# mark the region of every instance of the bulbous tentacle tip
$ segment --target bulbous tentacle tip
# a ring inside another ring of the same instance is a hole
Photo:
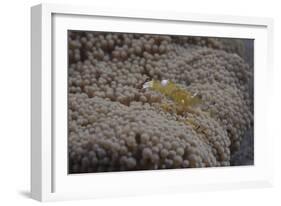
[[[162,86],[167,86],[169,82],[169,80],[162,80],[161,83]]]

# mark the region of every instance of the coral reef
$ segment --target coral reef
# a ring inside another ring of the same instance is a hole
[[[201,37],[170,36],[98,32],[69,31],[68,36],[69,59],[68,96],[69,173],[75,173],[138,170],[153,169],[208,167],[236,165],[242,165],[241,160],[241,144],[244,139],[250,138],[253,125],[253,101],[252,94],[253,72],[248,53],[245,48],[244,40]],[[160,89],[142,88],[149,81],[161,81],[168,80],[187,93],[196,95],[200,100],[196,106],[179,110],[174,101],[176,97],[170,98]],[[249,160],[253,159],[252,153],[247,153]],[[250,147],[253,147],[252,141]]]

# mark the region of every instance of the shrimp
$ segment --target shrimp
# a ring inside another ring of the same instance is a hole
[[[202,103],[202,100],[198,97],[198,93],[192,94],[189,92],[181,88],[176,84],[168,80],[157,81],[153,80],[147,82],[143,84],[143,89],[149,88],[162,94],[166,97],[170,99],[175,103],[172,105],[165,103],[162,104],[162,109],[167,112],[177,111],[176,112],[177,114],[182,115],[186,112],[191,112],[195,113],[199,112],[192,109],[192,108]],[[188,119],[184,121],[182,121],[186,124],[191,125],[193,129],[197,132],[202,133],[206,135],[207,133],[205,128],[199,125],[194,121],[192,119]]]
[[[181,114],[185,112],[189,111],[189,109],[196,106],[201,103],[201,99],[196,95],[199,93],[192,94],[189,92],[181,88],[176,84],[168,80],[162,80],[161,82],[159,81],[151,80],[153,81],[146,82],[143,86],[143,88],[149,88],[162,94],[173,101],[175,104],[176,109],[177,113]]]

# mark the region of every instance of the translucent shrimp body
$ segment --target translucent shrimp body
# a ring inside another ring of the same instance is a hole
[[[143,86],[143,88],[152,88],[153,90],[158,92],[162,94],[173,101],[175,104],[178,110],[182,111],[180,112],[185,112],[189,110],[190,108],[195,106],[201,103],[201,99],[197,98],[197,94],[192,94],[185,90],[181,88],[176,84],[168,80],[164,80],[160,81],[152,80],[153,81],[146,82]]]
[[[143,88],[149,88],[162,94],[166,97],[172,100],[174,102],[173,106],[166,103],[161,104],[162,109],[168,112],[172,112],[175,111],[179,115],[183,115],[187,112],[195,113],[202,112],[201,110],[197,110],[197,111],[193,108],[202,103],[202,99],[198,98],[197,93],[193,94],[192,94],[185,90],[181,88],[176,84],[168,80],[162,80],[161,82],[159,81],[151,80],[153,81],[146,82],[143,86]],[[190,117],[183,121],[186,124],[190,125],[194,128],[196,132],[205,134],[206,136],[206,129],[202,126],[196,123],[196,121],[192,118]]]

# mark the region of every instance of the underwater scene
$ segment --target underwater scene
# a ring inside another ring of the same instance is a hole
[[[127,171],[169,169],[216,167],[254,165],[254,56],[254,40],[250,39],[144,34],[105,32],[81,31],[68,30],[68,37],[68,174]]]

